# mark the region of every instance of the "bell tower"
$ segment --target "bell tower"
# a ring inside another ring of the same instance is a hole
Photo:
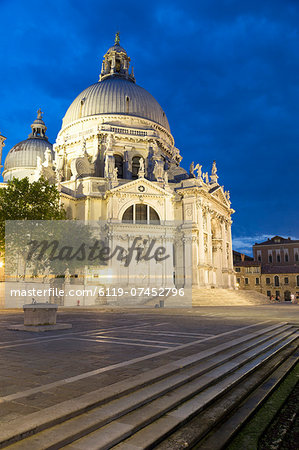
[[[115,38],[115,42],[113,46],[109,48],[109,49],[105,55],[102,64],[102,68],[100,76],[99,81],[101,81],[109,77],[115,77],[124,78],[133,82],[135,82],[135,76],[134,78],[133,68],[131,69],[131,73],[129,73],[130,59],[127,54],[126,50],[120,46],[120,41],[119,32],[117,32]]]

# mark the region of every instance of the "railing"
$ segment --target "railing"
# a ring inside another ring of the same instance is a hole
[[[149,132],[145,131],[136,130],[121,128],[112,127],[109,129],[113,132],[121,134],[126,134],[142,136],[147,136]]]

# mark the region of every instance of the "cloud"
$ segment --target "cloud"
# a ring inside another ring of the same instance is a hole
[[[232,243],[233,249],[233,250],[247,254],[251,255],[252,253],[252,247],[255,243],[262,242],[274,236],[272,236],[267,234],[261,234],[263,235],[258,235],[239,237],[233,237]]]
[[[256,243],[260,243],[272,238],[273,234],[272,235],[268,234],[254,234],[256,235],[248,236],[233,236],[232,242],[233,250],[247,254],[252,255],[252,246]],[[295,240],[298,238],[294,237],[291,237],[291,239]]]
[[[187,169],[193,159],[209,170],[215,158],[219,169],[219,182],[231,191],[232,206],[236,211],[233,227],[234,234],[240,236],[253,236],[265,233],[289,235],[298,235],[298,221],[299,199],[297,186],[299,129],[297,124],[299,112],[299,91],[298,84],[299,62],[297,55],[299,44],[299,1],[257,0],[203,1],[153,0],[150,5],[134,0],[107,2],[99,0],[67,0],[63,2],[54,0],[48,4],[32,0],[1,0],[0,5],[0,51],[2,56],[0,94],[1,98],[0,131],[7,137],[5,153],[15,144],[27,137],[37,109],[41,107],[44,112],[50,140],[54,142],[66,110],[78,93],[98,79],[102,56],[113,42],[115,31],[120,30],[122,44],[127,50],[135,69],[136,81],[156,98],[167,114],[172,132],[183,157],[183,166]]]

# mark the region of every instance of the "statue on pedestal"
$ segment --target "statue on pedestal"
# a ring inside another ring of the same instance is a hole
[[[139,167],[138,174],[138,178],[143,178],[145,174],[144,158],[143,160],[142,156],[139,160]]]

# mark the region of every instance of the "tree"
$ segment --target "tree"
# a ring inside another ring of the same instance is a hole
[[[0,251],[5,249],[5,221],[10,220],[62,220],[66,218],[66,212],[60,204],[60,193],[54,185],[50,185],[48,181],[42,178],[37,181],[30,183],[28,177],[21,179],[14,178],[7,183],[7,187],[0,189]]]

